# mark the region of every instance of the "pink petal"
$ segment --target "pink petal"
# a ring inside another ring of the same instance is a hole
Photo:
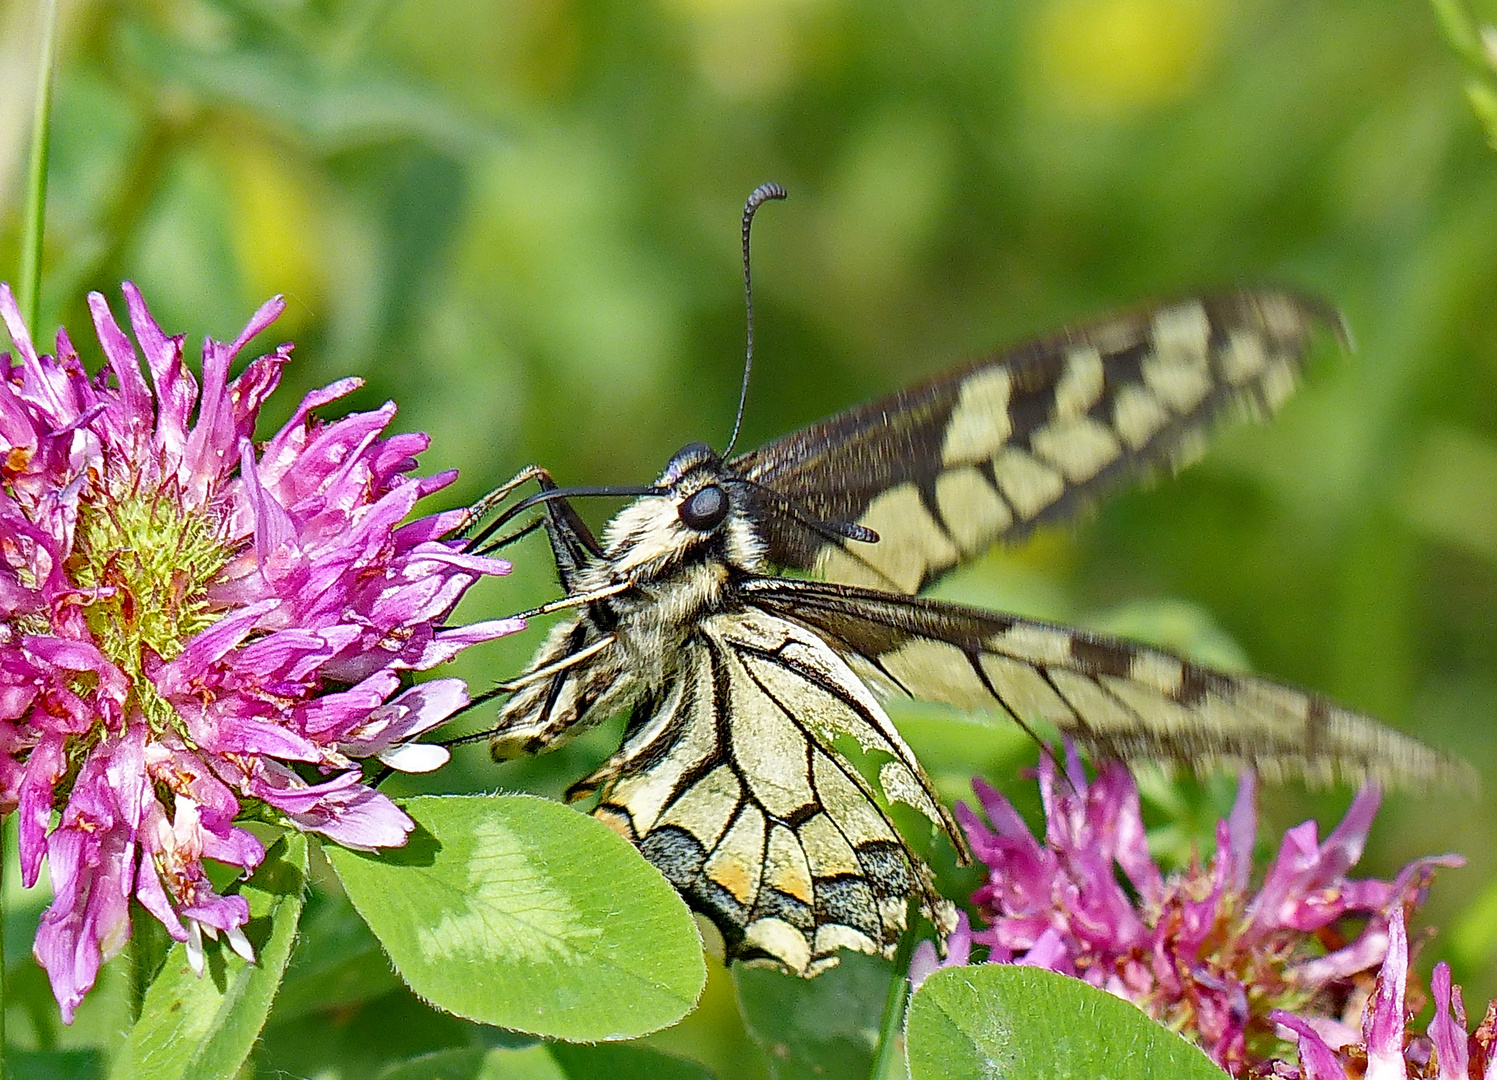
[[[286,304],[283,296],[276,295],[262,304],[230,347],[230,355],[235,355],[256,336],[275,322],[285,310]]]
[[[413,822],[385,796],[361,784],[358,773],[346,773],[324,784],[308,786],[289,771],[266,761],[263,777],[252,782],[251,789],[256,796],[284,811],[292,822],[304,830],[320,832],[344,846],[364,850],[401,846],[414,826]]]
[[[197,386],[193,377],[182,365],[182,338],[166,336],[154,320],[137,288],[130,281],[123,284],[132,327],[151,372],[158,402],[155,445],[166,453],[172,462],[179,461],[186,444],[187,422],[197,398]]]
[[[357,727],[344,736],[339,744],[341,751],[353,757],[364,757],[381,754],[396,743],[404,742],[442,723],[453,713],[467,704],[469,700],[466,685],[458,679],[444,679],[418,684],[388,703],[371,710]]]
[[[1408,961],[1407,938],[1402,910],[1394,909],[1389,924],[1389,949],[1373,994],[1364,1009],[1363,1030],[1368,1057],[1366,1080],[1404,1080],[1406,1073],[1403,1056],[1403,1037],[1405,1018],[1405,993]]]
[[[144,378],[133,346],[116,323],[103,295],[97,292],[89,292],[88,301],[97,336],[119,388],[119,397],[110,410],[122,436],[128,433],[132,452],[144,446],[144,440],[154,426],[154,401]]]
[[[917,945],[911,959],[908,975],[912,990],[918,990],[925,980],[941,966],[938,959],[934,943],[925,939]]]
[[[1237,793],[1228,821],[1229,849],[1232,869],[1229,887],[1238,892],[1244,891],[1247,887],[1252,867],[1252,857],[1257,831],[1256,796],[1257,785],[1255,771],[1245,768],[1239,776]]]
[[[1350,1080],[1334,1054],[1310,1025],[1295,1015],[1279,1010],[1273,1010],[1269,1015],[1269,1019],[1295,1033],[1298,1037],[1298,1048],[1301,1065],[1304,1070],[1304,1080]]]
[[[297,529],[287,512],[260,483],[255,463],[252,444],[246,438],[240,448],[241,473],[255,514],[255,544],[258,557],[262,565],[287,557],[297,551]]]
[[[27,762],[25,776],[20,785],[18,817],[19,850],[23,885],[27,888],[34,886],[38,878],[42,859],[46,852],[46,834],[51,818],[54,787],[65,771],[64,738],[61,733],[44,735],[33,749]]]
[[[1464,1010],[1460,1001],[1459,988],[1455,988],[1456,1017],[1451,1017],[1452,981],[1449,965],[1442,961],[1434,967],[1431,983],[1435,1004],[1435,1012],[1427,1030],[1435,1049],[1438,1068],[1437,1080],[1468,1080],[1468,1049]]]

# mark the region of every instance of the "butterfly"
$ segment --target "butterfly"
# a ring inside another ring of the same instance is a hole
[[[1266,776],[1421,785],[1468,779],[1465,765],[1327,699],[1252,675],[1219,673],[1163,650],[1087,631],[917,596],[950,569],[1086,507],[1127,480],[1198,457],[1212,424],[1236,414],[1271,415],[1290,394],[1315,332],[1340,323],[1330,306],[1287,290],[1265,289],[1206,295],[1140,308],[1034,340],[829,418],[738,457],[695,442],[674,455],[652,486],[562,489],[538,466],[525,470],[474,509],[475,521],[529,481],[540,487],[472,537],[471,549],[484,551],[539,527],[547,532],[565,597],[534,612],[564,611],[523,673],[485,696],[507,695],[489,743],[497,760],[548,750],[591,724],[628,712],[619,750],[567,793],[570,800],[597,796],[594,814],[624,834],[721,933],[727,956],[810,976],[836,963],[840,948],[892,956],[913,902],[943,935],[955,928],[955,907],[936,891],[930,868],[896,828],[889,805],[902,802],[927,817],[965,859],[967,844],[881,703],[897,694],[1051,726],[1098,758],[1171,763],[1195,770],[1252,767]],[[596,538],[570,500],[595,493],[634,496]],[[504,541],[489,540],[503,523],[538,505],[543,514]],[[751,197],[743,222],[746,289],[749,226],[758,203],[784,194],[768,184]]]

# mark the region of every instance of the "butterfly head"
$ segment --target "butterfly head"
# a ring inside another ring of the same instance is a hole
[[[763,562],[763,545],[754,527],[752,506],[746,486],[729,472],[717,452],[703,443],[692,443],[675,453],[655,484],[654,491],[625,507],[608,526],[604,539],[604,559],[613,573],[647,578],[664,573],[693,560],[725,562],[742,569],[755,569]]]

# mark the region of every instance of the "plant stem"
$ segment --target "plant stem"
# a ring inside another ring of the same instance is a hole
[[[912,903],[907,928],[901,938],[893,960],[893,970],[880,1030],[879,1042],[869,1080],[902,1080],[907,1074],[902,1065],[894,1072],[900,1053],[900,1036],[910,990],[908,979],[909,964],[918,935],[919,918]]]
[[[41,0],[42,24],[42,41],[40,54],[21,243],[18,301],[23,319],[35,335],[38,327],[42,249],[45,218],[46,187],[50,140],[50,111],[53,83],[57,13],[57,0]]]

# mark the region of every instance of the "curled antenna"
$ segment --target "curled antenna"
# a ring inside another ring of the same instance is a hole
[[[752,192],[745,205],[742,221],[742,239],[747,325],[747,341],[746,360],[738,405],[730,440],[721,456],[725,459],[730,455],[738,437],[745,405],[753,359],[753,339],[754,329],[750,263],[750,234],[753,217],[761,204],[769,200],[781,200],[787,197],[786,191],[777,183],[765,182]]]

